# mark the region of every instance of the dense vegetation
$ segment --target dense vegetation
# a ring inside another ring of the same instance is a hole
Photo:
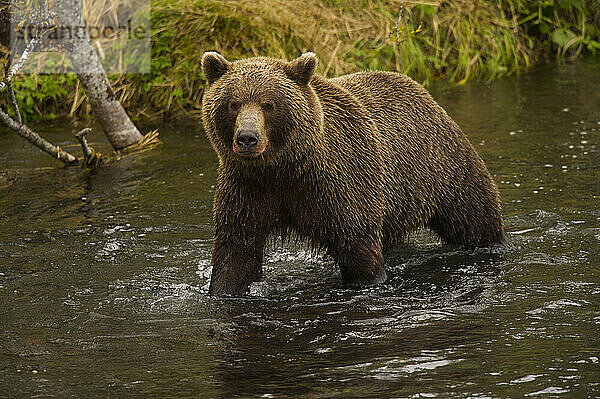
[[[400,11],[401,1],[360,0],[283,0],[225,1],[203,0],[152,0],[152,73],[143,75],[113,76],[113,83],[130,114],[146,117],[198,114],[204,83],[199,61],[205,50],[218,50],[231,60],[256,55],[265,55],[290,59],[307,50],[313,51],[321,58],[320,73],[330,76],[365,69],[380,69],[400,71],[427,85],[438,78],[461,84],[472,78],[489,79],[523,70],[541,60],[555,57],[561,61],[576,58],[585,53],[598,53],[600,49],[600,8],[595,0],[502,0],[491,2],[483,0],[443,0],[405,1],[397,35],[392,34]],[[60,113],[85,114],[90,111],[74,76],[31,75],[18,78],[14,85],[22,108],[27,116],[50,117]]]

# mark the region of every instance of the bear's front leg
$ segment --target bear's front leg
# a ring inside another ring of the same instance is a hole
[[[255,281],[259,281],[262,276],[262,263],[264,240],[258,237],[249,237],[240,232],[226,232],[221,229],[217,228],[217,232],[212,255],[212,271],[209,289],[209,294],[214,295],[228,295],[241,296],[246,293],[250,284]]]
[[[262,266],[263,250],[268,233],[267,220],[261,207],[251,206],[262,201],[251,196],[252,192],[241,190],[239,184],[223,184],[232,178],[220,177],[216,189],[214,205],[214,216],[216,232],[212,257],[212,271],[209,289],[209,295],[229,295],[240,296],[246,293],[251,282],[261,280],[262,274]]]
[[[387,279],[385,270],[383,266],[382,247],[381,239],[370,237],[360,237],[358,238],[348,238],[342,243],[337,245],[332,252],[334,258],[340,269],[343,283],[349,286],[356,287],[363,287],[378,284],[383,282]]]

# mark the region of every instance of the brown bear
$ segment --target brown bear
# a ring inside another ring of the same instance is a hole
[[[344,284],[361,287],[382,282],[387,278],[382,263],[382,253],[419,227],[429,227],[444,242],[472,247],[487,246],[505,241],[498,191],[486,167],[458,126],[421,86],[407,76],[389,72],[361,72],[330,79],[314,74],[318,58],[311,52],[290,62],[262,57],[229,62],[217,52],[206,52],[202,59],[202,68],[208,84],[203,97],[202,114],[205,131],[220,159],[214,204],[215,237],[209,294],[244,295],[251,282],[261,279],[263,249],[270,234],[286,238],[293,235],[307,240],[314,248],[323,249],[337,261]]]

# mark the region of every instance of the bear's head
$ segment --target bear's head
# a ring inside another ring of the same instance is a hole
[[[298,151],[306,150],[308,142],[315,139],[322,128],[323,115],[319,101],[310,83],[318,61],[314,53],[307,53],[290,62],[263,57],[259,57],[230,62],[216,52],[206,52],[202,58],[202,68],[208,84],[203,98],[202,113],[205,130],[222,162],[227,160],[240,161],[247,163],[273,162],[291,151],[297,156]]]

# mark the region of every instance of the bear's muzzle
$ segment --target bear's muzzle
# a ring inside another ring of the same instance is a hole
[[[236,119],[235,132],[233,142],[233,151],[237,154],[245,158],[255,158],[261,155],[266,149],[268,142],[265,132],[264,125],[264,116],[260,107],[250,104],[242,107]]]

